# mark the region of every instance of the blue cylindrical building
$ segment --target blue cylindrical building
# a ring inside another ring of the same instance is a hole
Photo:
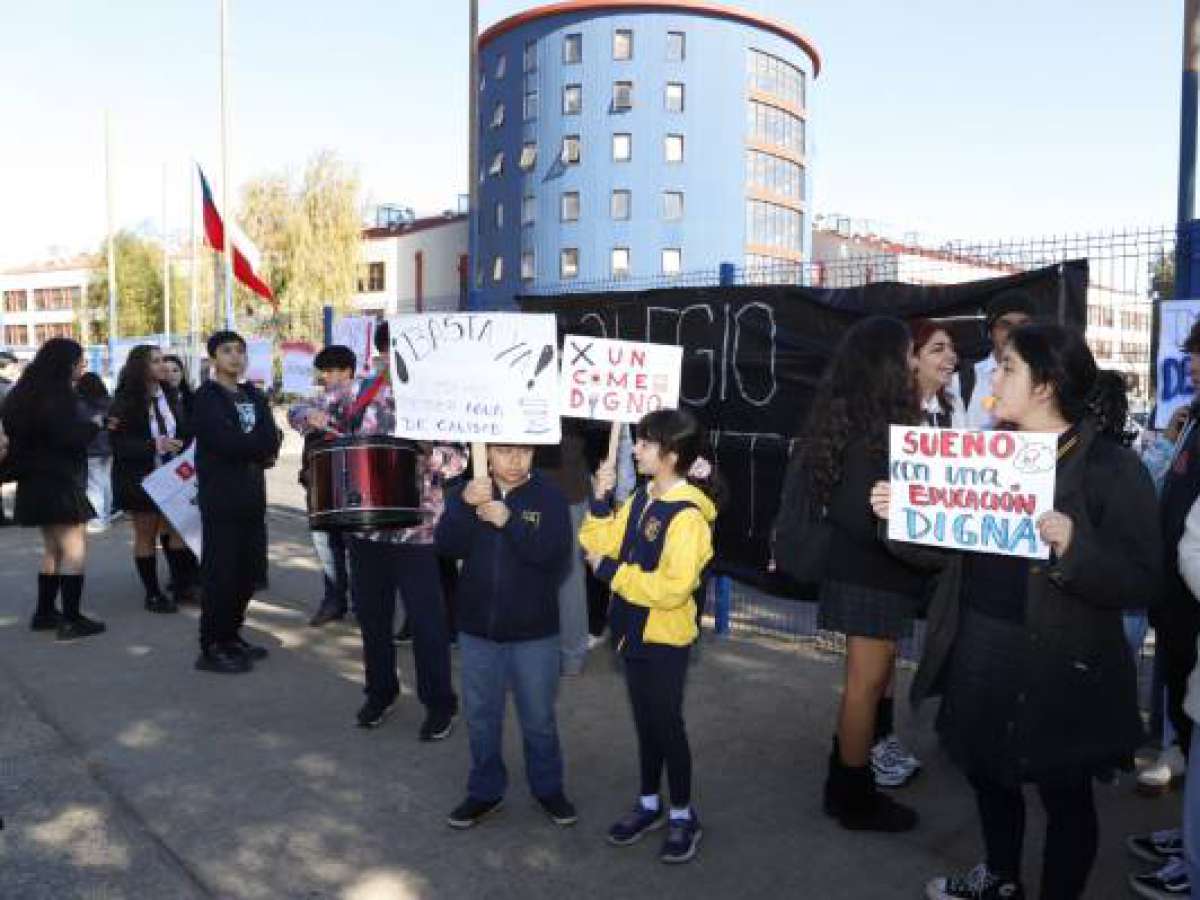
[[[575,0],[536,8],[499,22],[480,36],[479,189],[471,236],[475,306],[510,309],[517,294],[671,283],[676,274],[712,270],[722,263],[755,266],[801,263],[809,253],[806,156],[808,82],[819,73],[820,57],[810,41],[790,27],[744,11],[706,3]]]

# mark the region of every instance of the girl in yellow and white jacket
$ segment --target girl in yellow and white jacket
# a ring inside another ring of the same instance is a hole
[[[624,668],[639,745],[641,787],[638,804],[609,829],[608,840],[619,847],[635,843],[650,831],[670,825],[659,859],[669,863],[684,863],[694,857],[702,832],[690,799],[692,762],[683,715],[683,696],[691,644],[698,638],[696,595],[712,554],[712,526],[717,514],[712,466],[701,454],[706,442],[704,431],[691,414],[680,410],[661,410],[645,416],[639,424],[634,453],[639,473],[650,479],[615,511],[610,502],[616,479],[615,462],[605,462],[596,473],[590,512],[580,531],[580,541],[592,569],[613,591],[610,625]],[[668,776],[670,812],[665,811],[658,794],[664,765]]]

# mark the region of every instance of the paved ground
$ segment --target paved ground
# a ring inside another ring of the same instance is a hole
[[[27,631],[37,547],[32,533],[0,530],[0,815],[0,898],[333,898],[381,900],[421,897],[780,897],[844,898],[917,897],[927,876],[978,861],[973,809],[961,778],[941,759],[925,722],[901,718],[906,738],[929,764],[926,775],[904,794],[924,815],[918,831],[898,838],[846,834],[820,816],[818,799],[840,674],[835,661],[790,644],[762,639],[707,639],[689,688],[688,715],[696,761],[696,800],[707,830],[700,856],[692,865],[675,869],[657,863],[654,843],[618,850],[603,843],[604,829],[631,799],[636,782],[633,737],[621,682],[602,655],[594,654],[583,677],[564,681],[560,706],[570,792],[582,811],[578,826],[562,831],[542,817],[527,798],[516,739],[508,732],[512,780],[506,811],[470,833],[454,833],[443,822],[461,796],[467,767],[465,728],[441,745],[420,744],[410,652],[400,651],[406,697],[382,729],[366,733],[350,725],[361,696],[357,635],[349,625],[314,632],[304,624],[319,578],[295,507],[294,462],[285,461],[272,479],[271,587],[252,607],[253,636],[272,648],[272,658],[249,677],[225,678],[194,672],[196,612],[163,617],[142,612],[125,526],[93,541],[86,605],[110,625],[106,636],[66,646]],[[1129,862],[1120,842],[1125,832],[1171,822],[1178,814],[1178,796],[1152,801],[1135,797],[1127,781],[1099,791],[1104,843],[1089,897],[1124,897]],[[1033,881],[1038,841],[1031,837],[1027,868]],[[1031,836],[1042,822],[1033,812]]]

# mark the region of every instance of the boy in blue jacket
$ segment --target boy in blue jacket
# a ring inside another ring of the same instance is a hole
[[[532,470],[533,448],[525,446],[492,445],[486,450],[492,478],[475,479],[449,498],[434,537],[440,554],[464,561],[458,588],[458,621],[462,685],[472,758],[467,797],[448,817],[450,827],[466,830],[501,807],[508,778],[502,755],[502,732],[508,689],[512,690],[523,735],[527,779],[534,797],[554,822],[565,827],[577,821],[576,811],[563,792],[563,767],[555,710],[560,670],[558,592],[573,544],[568,502],[556,486]]]

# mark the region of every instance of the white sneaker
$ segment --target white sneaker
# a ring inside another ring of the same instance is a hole
[[[920,772],[922,763],[904,747],[894,733],[877,742],[871,749],[871,764],[876,786],[888,788],[900,787],[908,783]]]
[[[1141,770],[1137,777],[1137,792],[1153,796],[1161,794],[1170,789],[1173,783],[1183,778],[1186,772],[1186,762],[1181,750],[1177,744],[1173,744],[1160,753],[1156,760]]]
[[[589,635],[587,641],[587,649],[590,651],[606,643],[607,638],[603,635]]]

